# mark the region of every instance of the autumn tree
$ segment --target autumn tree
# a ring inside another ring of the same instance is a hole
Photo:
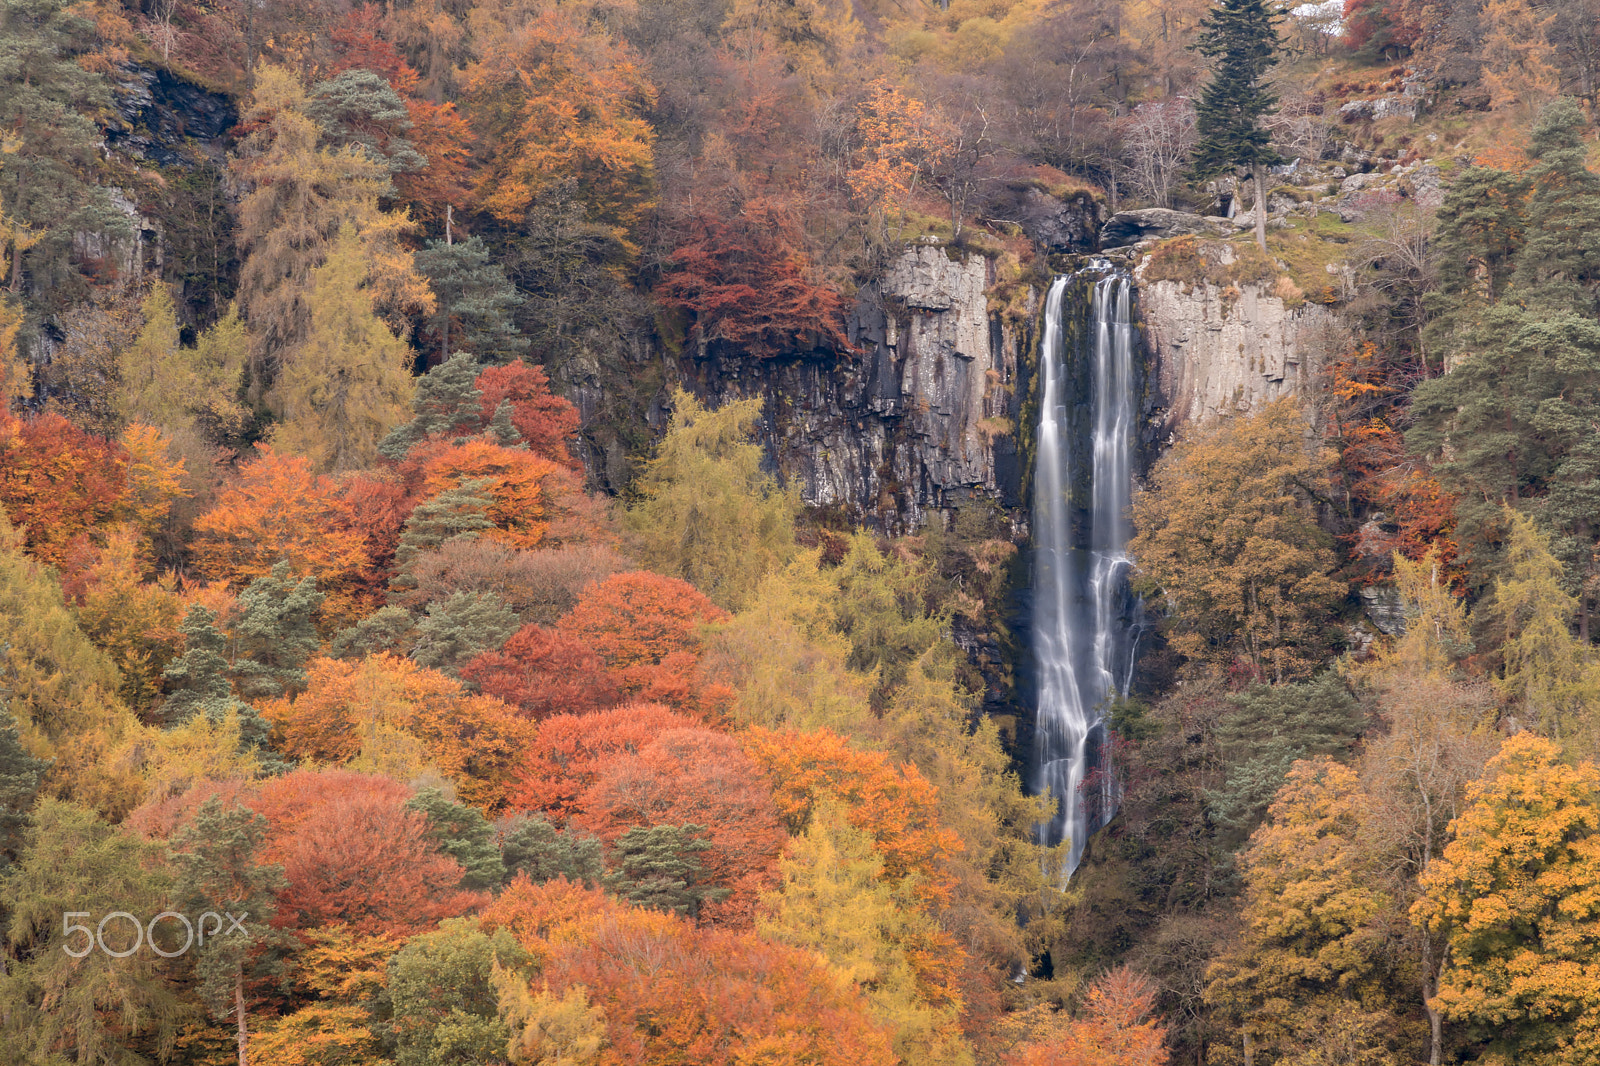
[[[461,799],[489,812],[504,808],[532,729],[500,700],[467,692],[458,680],[387,653],[376,653],[358,663],[318,657],[308,664],[309,685],[296,699],[264,702],[261,709],[282,734],[285,752],[297,757],[352,764],[412,779],[430,768],[452,780]]]
[[[1380,882],[1373,879],[1360,845],[1361,824],[1359,782],[1354,771],[1325,757],[1295,762],[1263,825],[1254,835],[1243,859],[1246,894],[1243,928],[1238,939],[1208,971],[1207,1001],[1236,1018],[1245,1047],[1282,1051],[1305,1045],[1348,1004],[1370,1015],[1364,1042],[1368,1055],[1384,1050],[1388,991],[1384,983],[1386,948],[1379,919],[1393,907]]]
[[[310,297],[313,272],[324,263],[341,229],[349,224],[360,239],[358,255],[373,303],[384,315],[432,310],[433,297],[413,268],[411,254],[398,240],[411,225],[405,215],[380,212],[377,202],[390,186],[388,165],[354,144],[338,149],[321,146],[321,129],[306,112],[307,96],[297,76],[283,67],[266,67],[257,72],[245,118],[250,128],[232,168],[248,190],[240,209],[240,241],[245,253],[240,278],[240,302],[252,330],[251,372],[253,393],[258,399],[274,384],[280,368],[303,350],[312,325]]]
[[[195,558],[202,575],[241,587],[271,572],[280,559],[289,561],[291,574],[316,576],[319,588],[328,596],[323,613],[340,616],[351,609],[352,587],[356,584],[366,560],[362,535],[349,526],[343,502],[332,479],[315,473],[307,459],[280,453],[258,444],[256,457],[241,468],[235,482],[219,493],[215,505],[196,522]]]
[[[924,102],[911,97],[884,77],[869,84],[866,97],[856,108],[856,130],[861,148],[848,177],[852,196],[876,219],[886,237],[888,218],[900,211],[923,177],[952,147],[935,127]]]
[[[903,888],[883,879],[883,861],[869,837],[846,822],[840,811],[826,804],[817,811],[803,835],[792,841],[778,867],[781,880],[774,890],[763,896],[756,927],[765,938],[820,954],[837,975],[859,989],[872,1006],[874,1015],[892,1027],[894,1050],[903,1060],[932,1063],[971,1062],[961,1039],[957,1013],[951,1004],[932,1005],[920,984],[913,953],[931,938],[931,919]]]
[[[643,499],[629,514],[629,523],[641,542],[641,561],[656,571],[690,581],[721,606],[735,610],[742,606],[767,570],[785,563],[793,551],[793,524],[799,501],[793,489],[784,490],[762,468],[762,448],[751,439],[762,408],[759,399],[736,401],[710,411],[681,389],[673,395],[674,413],[667,433],[638,485]]]
[[[175,579],[167,575],[150,584],[142,581],[145,558],[136,533],[129,527],[110,533],[97,561],[84,572],[77,618],[86,635],[112,658],[121,677],[119,693],[131,708],[140,713],[149,710],[161,694],[161,673],[177,653],[182,638],[178,628],[182,610]]]
[[[1584,1062],[1596,1056],[1599,1025],[1588,964],[1600,935],[1592,907],[1580,901],[1592,898],[1600,883],[1600,773],[1591,762],[1566,763],[1557,744],[1525,732],[1507,739],[1482,779],[1468,788],[1467,806],[1456,822],[1456,835],[1421,879],[1425,894],[1412,909],[1412,917],[1447,938],[1451,956],[1440,978],[1436,1004],[1447,1018],[1462,1021],[1503,1061],[1534,1064]]]
[[[318,473],[339,472],[369,467],[378,455],[378,445],[404,418],[404,402],[412,387],[409,370],[414,354],[374,312],[372,295],[363,287],[364,253],[355,231],[347,222],[329,248],[325,262],[311,271],[304,300],[309,319],[305,339],[276,380],[267,400],[281,421],[274,434],[274,444],[287,452],[306,456]]]
[[[281,864],[288,884],[276,899],[281,922],[298,930],[343,923],[360,934],[414,934],[430,928],[441,919],[465,913],[484,902],[485,896],[460,889],[462,867],[439,850],[431,839],[427,816],[401,806],[407,790],[384,779],[335,771],[300,771],[269,782],[246,801],[272,825],[260,858],[265,862]]]
[[[702,646],[700,628],[728,617],[711,600],[684,581],[638,570],[613,576],[586,590],[572,610],[558,623],[558,631],[597,652],[624,694],[644,700],[682,706],[692,706],[701,694],[693,671]]]
[[[111,658],[92,644],[63,598],[61,587],[51,571],[22,552],[21,538],[0,510],[0,659],[5,675],[6,702],[17,723],[23,744],[31,756],[51,760],[46,793],[95,808],[111,816],[120,816],[138,802],[135,782],[111,763],[110,756],[138,725],[117,695],[122,681]]]
[[[1149,489],[1136,498],[1133,509],[1138,533],[1129,548],[1139,567],[1137,587],[1166,606],[1171,644],[1192,661],[1224,670],[1240,662],[1256,680],[1280,681],[1305,676],[1328,650],[1331,612],[1344,590],[1330,575],[1335,562],[1325,533],[1318,527],[1312,507],[1326,480],[1327,462],[1307,447],[1302,415],[1290,401],[1278,401],[1254,416],[1222,422],[1179,444],[1156,465]]]
[[[536,624],[519,629],[499,650],[486,652],[464,663],[460,675],[483,691],[519,708],[526,716],[540,720],[558,714],[587,714],[613,705],[621,697],[615,681],[606,671],[600,655],[586,642]]]
[[[491,148],[478,184],[478,199],[493,216],[507,223],[519,222],[544,192],[568,179],[576,180],[586,220],[606,232],[623,256],[632,249],[631,234],[653,197],[653,131],[641,113],[655,97],[636,54],[599,22],[585,23],[578,12],[564,8],[544,8],[527,17],[500,19],[488,8],[478,26],[477,60],[466,69],[465,111],[477,135]]]
[[[510,419],[521,439],[534,454],[563,465],[573,466],[575,462],[569,453],[569,443],[579,428],[579,412],[572,402],[552,392],[548,377],[542,367],[525,363],[519,359],[503,365],[484,367],[477,377],[481,405],[480,422],[487,428],[504,402],[511,407]]]
[[[47,798],[34,810],[20,863],[0,887],[0,909],[10,916],[5,938],[9,957],[4,996],[8,1008],[0,1015],[1,1055],[20,1066],[70,1055],[82,1062],[127,1060],[141,1044],[170,1048],[182,1015],[182,1005],[162,974],[162,959],[150,950],[139,950],[128,920],[116,918],[100,927],[107,951],[83,939],[95,937],[96,924],[85,930],[80,918],[98,924],[105,915],[119,911],[144,917],[158,915],[166,906],[172,878],[163,861],[164,846],[109,824],[82,807]],[[161,948],[173,952],[179,945],[166,939],[173,923],[163,923]]]
[[[665,730],[635,753],[622,753],[599,768],[594,784],[578,799],[584,813],[579,820],[607,842],[618,842],[632,827],[703,826],[708,847],[701,859],[707,883],[730,890],[732,895],[704,913],[706,921],[749,927],[756,897],[770,885],[777,857],[787,839],[763,775],[732,737],[703,729]]]
[[[22,419],[0,410],[0,504],[22,531],[28,551],[47,564],[61,566],[74,546],[83,547],[97,539],[123,508],[127,483],[128,455],[117,445],[79,430],[55,413]]]
[[[697,727],[701,722],[658,705],[637,704],[583,715],[561,714],[540,721],[519,768],[517,789],[511,795],[512,805],[564,818],[583,813],[581,799],[597,779],[604,765],[624,753],[639,751],[666,730]]]

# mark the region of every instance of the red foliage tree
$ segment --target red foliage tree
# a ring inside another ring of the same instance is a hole
[[[590,789],[604,764],[622,754],[638,751],[666,730],[696,727],[702,723],[660,705],[634,704],[587,715],[557,715],[539,722],[536,735],[528,748],[509,801],[513,806],[546,812],[558,819],[582,813],[580,798]]]
[[[425,815],[404,809],[395,798],[380,791],[319,797],[289,833],[273,827],[266,851],[271,861],[282,862],[288,885],[278,898],[278,923],[301,930],[343,922],[360,935],[410,935],[431,929],[440,919],[463,915],[487,902],[488,895],[460,890],[461,866],[440,852],[428,838],[429,827]]]
[[[639,699],[684,708],[704,708],[696,672],[701,649],[700,626],[724,621],[730,616],[686,581],[641,571],[618,574],[586,590],[571,612],[560,620],[557,627],[563,633],[598,652],[623,692]]]
[[[118,515],[127,494],[128,455],[121,447],[86,433],[53,412],[23,420],[0,410],[0,502],[15,525],[24,528],[24,544],[33,555],[49,565],[62,566],[71,554],[89,558],[86,552],[94,528],[109,523]]]
[[[702,915],[707,922],[745,928],[752,926],[756,899],[774,885],[777,859],[788,840],[772,798],[772,790],[760,770],[731,736],[701,728],[668,729],[635,753],[620,754],[601,766],[594,784],[578,801],[585,812],[580,821],[609,843],[634,826],[698,824],[707,828],[710,847],[702,856],[708,881],[732,890],[727,900],[708,905]]]
[[[476,684],[484,692],[519,708],[526,716],[542,720],[558,714],[584,715],[614,705],[620,694],[596,652],[568,635],[536,625],[528,625],[516,633],[502,649],[477,656],[462,667],[461,677]]]
[[[801,236],[789,214],[760,199],[747,203],[739,216],[727,220],[702,214],[689,223],[689,238],[669,256],[666,275],[654,291],[663,302],[692,316],[692,336],[703,346],[721,344],[762,359],[811,350],[848,351],[853,348],[843,330],[843,300],[837,291],[808,281],[808,264],[801,250]]]
[[[505,365],[485,368],[475,381],[481,396],[483,426],[487,426],[501,401],[510,401],[512,409],[512,422],[532,452],[552,461],[577,469],[578,465],[570,454],[568,442],[579,428],[579,412],[569,400],[551,393],[547,375],[542,367],[523,363],[520,359]]]

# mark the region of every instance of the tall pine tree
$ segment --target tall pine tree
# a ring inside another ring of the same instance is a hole
[[[1265,82],[1266,74],[1279,60],[1280,38],[1276,27],[1280,17],[1262,0],[1221,0],[1202,22],[1196,49],[1213,62],[1212,76],[1196,106],[1196,127],[1199,139],[1195,149],[1196,169],[1202,175],[1210,175],[1232,167],[1250,166],[1255,184],[1255,230],[1258,243],[1265,252],[1265,167],[1283,161],[1271,146],[1269,134],[1259,120],[1276,105],[1278,99]]]

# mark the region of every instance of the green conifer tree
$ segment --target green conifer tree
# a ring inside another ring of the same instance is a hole
[[[535,883],[542,883],[559,876],[575,882],[599,884],[604,874],[602,850],[598,838],[577,832],[570,827],[558,829],[542,816],[517,815],[513,817],[501,830],[501,857],[504,868],[504,880],[509,881],[518,873],[524,873]]]
[[[229,664],[222,654],[228,641],[216,625],[216,612],[195,604],[189,610],[180,628],[185,637],[185,652],[170,664],[162,675],[173,689],[160,710],[162,722],[167,728],[183,725],[197,714],[204,714],[213,723],[223,722],[231,711],[238,715],[241,750],[254,750],[265,772],[280,772],[288,766],[269,746],[271,727],[255,708],[236,697],[228,678]]]
[[[481,530],[493,528],[493,523],[487,516],[487,509],[495,503],[488,491],[492,483],[489,479],[467,479],[455,488],[443,491],[418,505],[407,519],[395,556],[395,574],[390,583],[390,601],[395,604],[418,586],[413,571],[417,558],[424,552],[434,549],[451,540],[475,538]]]
[[[217,1019],[233,1018],[240,1066],[246,1066],[249,1036],[248,1013],[251,997],[248,982],[281,971],[281,951],[296,944],[290,934],[273,926],[277,894],[287,885],[281,866],[261,864],[257,858],[268,829],[267,820],[243,805],[226,806],[215,795],[202,804],[191,823],[176,837],[173,861],[179,873],[174,892],[180,905],[203,932],[215,924],[215,930],[196,945],[191,957],[200,995]],[[208,922],[207,914],[217,915],[216,923]]]
[[[528,346],[515,327],[513,316],[523,301],[498,264],[493,262],[481,237],[474,237],[452,243],[433,239],[415,258],[417,271],[428,278],[437,298],[437,309],[431,319],[431,329],[440,339],[441,356],[448,361],[456,351],[472,353],[479,361],[509,362],[524,354]]]
[[[443,601],[428,604],[426,616],[417,623],[417,637],[411,656],[418,664],[454,675],[467,660],[483,652],[497,650],[521,627],[518,617],[496,593],[459,591]]]
[[[525,980],[533,960],[507,929],[484,933],[474,918],[446,920],[439,929],[413,938],[389,960],[387,986],[375,1030],[382,1033],[395,1066],[435,1066],[446,1063],[483,1063],[504,1061],[511,1036],[510,1027],[501,1019],[494,975],[497,966]]]
[[[1234,167],[1250,166],[1255,184],[1255,227],[1258,244],[1265,252],[1265,168],[1283,160],[1271,146],[1269,133],[1259,121],[1278,101],[1265,79],[1268,72],[1279,60],[1280,37],[1276,26],[1282,17],[1263,0],[1220,0],[1202,22],[1196,49],[1213,62],[1212,75],[1196,105],[1196,169],[1203,176]]]
[[[412,128],[413,124],[403,99],[383,77],[369,70],[350,69],[316,85],[307,96],[304,113],[321,127],[325,143],[341,147],[354,146],[381,163],[392,173],[413,172],[424,168],[428,161],[409,140],[399,134]]]
[[[710,848],[709,842],[699,836],[706,828],[693,824],[682,825],[636,826],[626,831],[614,844],[609,863],[611,870],[602,878],[606,888],[637,905],[675,912],[688,917],[696,917],[704,902],[727,897],[728,889],[707,887],[702,882],[704,867],[698,856]]]
[[[234,659],[230,673],[238,692],[246,700],[276,698],[303,690],[307,681],[304,665],[321,644],[313,620],[326,596],[317,591],[315,576],[308,575],[296,581],[290,577],[288,561],[279,561],[270,573],[254,580],[238,597],[238,616],[232,627]]]
[[[440,851],[454,859],[464,870],[460,886],[472,891],[499,887],[505,877],[500,851],[495,846],[493,828],[478,809],[452,801],[440,788],[430,786],[419,789],[405,804],[406,808],[423,814],[429,821],[429,835]]]
[[[413,446],[435,434],[450,434],[462,428],[476,428],[481,422],[480,391],[475,383],[480,367],[469,353],[461,352],[435,367],[417,381],[411,405],[414,416],[411,421],[397,427],[380,442],[379,450],[382,455],[397,462],[403,459]]]

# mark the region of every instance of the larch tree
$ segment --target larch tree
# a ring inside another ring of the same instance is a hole
[[[310,317],[306,337],[275,382],[267,400],[282,420],[273,437],[278,447],[293,454],[305,455],[319,473],[355,470],[371,466],[382,442],[393,428],[405,421],[405,407],[412,391],[412,350],[375,314],[373,296],[363,283],[366,272],[362,240],[347,222],[330,249],[325,263],[311,271],[309,289],[304,298]]]
[[[1263,0],[1220,0],[1201,24],[1196,48],[1213,63],[1212,75],[1196,104],[1196,142],[1193,155],[1200,174],[1214,174],[1231,167],[1250,167],[1255,185],[1254,223],[1257,241],[1262,251],[1266,252],[1265,227],[1267,206],[1265,168],[1282,161],[1261,121],[1278,101],[1267,81],[1267,74],[1279,60],[1280,40],[1277,25],[1282,17]]]
[[[762,468],[762,449],[753,439],[762,404],[758,399],[735,401],[711,411],[692,396],[680,390],[673,395],[674,411],[669,429],[638,485],[643,500],[629,512],[628,523],[640,540],[642,562],[658,572],[690,581],[723,607],[738,610],[768,570],[786,563],[794,551],[794,520],[800,503],[794,488],[784,489]]]

